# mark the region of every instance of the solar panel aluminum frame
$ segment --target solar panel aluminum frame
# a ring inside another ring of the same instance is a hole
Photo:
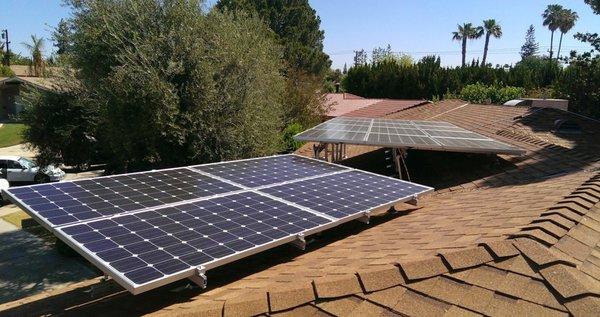
[[[315,142],[337,144],[346,144],[363,145],[410,149],[429,150],[434,151],[461,152],[487,154],[496,154],[523,155],[526,151],[509,145],[505,143],[482,135],[482,139],[456,138],[452,139],[477,140],[491,140],[510,147],[506,149],[487,149],[470,147],[450,146],[443,145],[436,141],[436,138],[445,138],[443,137],[432,137],[425,131],[416,125],[423,122],[436,122],[434,121],[395,120],[391,119],[353,118],[354,119],[361,119],[372,120],[364,139],[360,140],[347,140],[331,138],[311,137],[303,135],[308,132],[323,129],[318,129],[319,125],[299,133],[294,136],[294,140],[305,142]],[[413,122],[413,128],[425,133],[425,136],[421,135],[408,135],[402,134],[399,136],[405,136],[426,137],[435,142],[439,146],[432,146],[420,144],[408,145],[394,145],[387,142],[369,141],[368,139],[375,120],[383,120]],[[468,132],[478,134],[478,133],[458,127],[459,128]],[[440,126],[437,128],[442,129],[450,126]],[[457,127],[457,126],[451,124],[451,127]]]
[[[41,217],[18,198],[7,191],[9,199],[62,241],[100,269],[104,274],[113,278],[116,282],[135,295],[160,287],[185,278],[197,280],[198,275],[212,269],[229,263],[273,248],[288,243],[303,243],[305,237],[340,225],[347,222],[358,219],[367,222],[371,212],[403,202],[407,202],[432,191],[431,187],[421,185],[425,190],[412,196],[403,198],[378,205],[367,210],[338,219],[260,191],[260,189],[287,184],[309,179],[314,179],[336,174],[357,171],[380,177],[388,177],[366,171],[359,170],[324,161],[293,154],[277,155],[275,156],[294,156],[318,162],[322,164],[328,164],[344,168],[343,170],[251,188],[212,174],[186,167],[179,167],[160,170],[162,171],[185,168],[192,172],[204,175],[240,188],[240,190],[172,203],[154,207],[149,207],[93,219],[55,226],[51,224]],[[78,224],[83,224],[95,221],[140,213],[145,211],[175,206],[237,194],[251,192],[286,204],[330,220],[330,222],[307,229],[297,234],[286,236],[252,248],[236,252],[228,256],[215,259],[199,267],[192,267],[143,284],[136,284],[124,276],[124,274],[111,267],[108,262],[101,259],[95,254],[87,251],[83,244],[76,241],[61,229]],[[211,163],[207,165],[253,160],[258,160],[262,158],[252,158],[231,161]],[[110,177],[115,175],[94,178],[80,179],[86,180]],[[412,184],[408,182],[394,178],[395,181]],[[147,172],[136,172],[129,175]],[[31,185],[33,187],[42,185]]]

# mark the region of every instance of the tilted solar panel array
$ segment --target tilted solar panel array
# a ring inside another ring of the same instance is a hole
[[[399,148],[410,148],[432,150],[481,153],[514,154],[519,155],[524,154],[524,150],[459,127],[447,122],[385,119],[377,118],[337,117],[296,135],[294,138],[299,141],[372,145]]]
[[[135,294],[196,274],[198,269],[207,270],[278,245],[294,241],[305,235],[315,233],[362,216],[372,209],[410,199],[433,189],[427,187],[294,155],[270,157],[103,177],[94,179],[11,188],[7,192],[10,198],[39,222],[130,291]]]

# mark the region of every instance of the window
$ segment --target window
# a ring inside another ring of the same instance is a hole
[[[21,164],[16,161],[11,160],[7,160],[6,162],[7,168],[12,169],[21,169],[23,168]]]

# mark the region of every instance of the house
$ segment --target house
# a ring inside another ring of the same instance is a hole
[[[25,89],[31,89],[52,90],[55,85],[55,81],[53,78],[33,76],[33,73],[29,66],[19,65],[13,65],[9,68],[14,72],[15,76],[9,77],[0,77],[0,120],[9,120],[16,115],[22,110],[22,106],[20,102],[21,94]],[[48,68],[48,70],[52,70],[52,68]]]
[[[325,97],[328,108],[326,119],[329,119],[340,116],[359,116],[368,117],[388,115],[411,107],[423,104],[429,102],[424,100],[411,100],[389,99],[377,99],[365,98],[348,93],[328,93]],[[368,109],[368,112],[360,111],[359,110],[364,108]]]
[[[207,273],[210,283],[209,289],[191,288],[182,281],[135,296],[128,293],[115,283],[100,277],[1,305],[0,315],[37,315],[64,314],[81,315],[234,316],[456,316],[506,315],[597,316],[600,311],[600,145],[597,141],[600,129],[598,121],[558,109],[520,106],[479,105],[457,100],[416,105],[381,116],[386,118],[445,121],[527,150],[522,157],[418,151],[408,154],[420,158],[409,164],[410,173],[436,188],[434,193],[421,199],[418,206],[398,204],[393,213],[385,212],[371,217],[371,225],[353,221],[315,236],[304,251],[288,246],[281,246],[212,270]],[[364,146],[348,146],[348,158],[344,164],[372,169],[384,164],[376,160],[385,150]],[[555,124],[562,120],[578,126],[580,133],[563,133]],[[376,113],[378,107],[373,104],[353,111]],[[297,153],[312,156],[312,144],[307,144]]]

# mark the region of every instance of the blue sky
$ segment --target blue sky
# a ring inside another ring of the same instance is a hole
[[[345,62],[350,66],[353,58],[353,51],[363,48],[369,52],[375,47],[390,45],[394,51],[405,52],[416,58],[429,54],[441,55],[444,65],[458,65],[460,61],[460,43],[451,41],[451,32],[455,30],[457,23],[470,22],[481,24],[482,19],[495,18],[502,25],[504,34],[501,39],[492,39],[488,60],[494,64],[514,63],[519,60],[518,52],[524,40],[525,31],[531,23],[535,26],[537,39],[541,47],[541,51],[547,51],[550,43],[550,33],[542,25],[541,13],[548,4],[557,3],[578,12],[580,18],[573,30],[563,38],[563,48],[565,53],[572,49],[583,50],[590,48],[574,39],[572,35],[579,31],[589,31],[600,32],[600,16],[594,15],[589,7],[581,0],[562,1],[524,0],[504,0],[500,1],[474,0],[451,1],[435,0],[410,1],[406,0],[309,0],[321,18],[321,26],[325,33],[325,50],[331,57],[334,68],[342,68]],[[13,50],[25,54],[22,42],[28,40],[31,33],[49,39],[52,29],[61,19],[69,17],[69,9],[61,5],[61,0],[2,0],[0,14],[0,29],[9,29]],[[482,56],[484,39],[468,42],[468,60]],[[48,42],[46,46],[46,54],[53,50],[52,43]]]

